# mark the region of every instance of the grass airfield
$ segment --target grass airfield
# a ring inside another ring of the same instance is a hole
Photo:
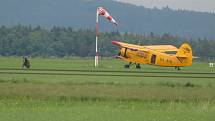
[[[32,66],[30,70],[21,70],[22,58],[14,58],[16,57],[6,58],[1,57],[0,62],[0,120],[5,121],[57,121],[61,120],[66,121],[133,121],[215,121],[215,68],[209,68],[208,63],[200,62],[196,62],[190,67],[185,67],[178,71],[173,68],[143,65],[141,70],[136,70],[134,67],[130,69],[123,69],[124,62],[120,60],[110,59],[102,59],[99,68],[94,68],[94,60],[85,58],[59,59],[47,59],[35,58],[31,59]]]

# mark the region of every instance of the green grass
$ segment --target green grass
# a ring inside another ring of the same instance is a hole
[[[77,69],[81,69],[100,70],[126,70],[123,68],[126,63],[121,60],[108,58],[102,58],[102,60],[100,60],[100,67],[98,68],[94,68],[94,58],[74,58],[56,59],[57,58],[49,59],[37,58],[33,58],[32,60],[31,58],[32,69]],[[215,70],[215,68],[209,68],[209,66],[207,62],[195,62],[194,61],[193,66],[187,67],[183,67],[181,71],[182,72],[214,72]],[[18,57],[2,58],[4,57],[0,58],[0,67],[3,68],[21,68],[22,62],[22,58],[20,57]],[[174,68],[168,67],[151,66],[147,65],[143,65],[142,67],[144,71],[176,71]],[[131,70],[135,70],[133,67]]]
[[[209,68],[208,63],[202,62],[196,62],[190,67],[184,67],[180,72],[184,73],[184,74],[172,73],[171,72],[179,72],[172,68],[144,65],[141,70],[136,70],[135,68],[127,69],[122,68],[125,62],[106,58],[101,59],[100,68],[94,68],[94,63],[93,59],[80,58],[64,59],[49,59],[35,58],[31,59],[32,69],[59,69],[58,71],[44,70],[14,70],[12,69],[20,69],[22,64],[22,58],[11,57],[9,58],[0,58],[0,72],[19,73],[26,73],[28,74],[0,74],[0,121],[42,121],[40,120],[49,121],[60,121],[58,120],[69,121],[108,121],[112,120],[117,121],[129,121],[133,120],[138,121],[193,121],[213,121],[215,118],[215,78],[198,78],[150,77],[137,77],[138,75],[165,76],[195,76],[199,77],[204,76],[214,77],[214,74],[207,74],[203,75],[197,74],[186,74],[191,72],[208,73],[215,73],[215,68]],[[90,74],[88,75],[52,75],[30,74],[29,73],[34,73],[81,74]],[[83,72],[77,72],[65,71],[68,70],[94,70],[94,72],[87,71]],[[123,76],[96,76],[100,74],[119,75]],[[171,73],[141,73],[143,72],[169,72]],[[2,70],[4,68],[11,68],[12,70]],[[135,75],[130,77],[124,75]],[[110,71],[119,71],[117,72],[108,72]],[[131,74],[127,72],[131,70]]]
[[[195,104],[191,103],[177,103],[173,102],[169,103],[145,102],[133,101],[129,102],[121,101],[77,101],[59,101],[51,100],[53,101],[25,100],[16,100],[16,102],[9,100],[4,100],[0,102],[1,109],[0,107],[0,112],[1,120],[14,121],[22,121],[37,120],[48,121],[46,120],[57,121],[61,120],[68,121],[108,121],[112,120],[123,121],[129,121],[133,120],[138,121],[158,121],[156,120],[163,121],[188,121],[186,120],[193,121],[206,121],[204,120],[210,121],[214,121],[214,112],[215,110],[214,105],[208,102]]]

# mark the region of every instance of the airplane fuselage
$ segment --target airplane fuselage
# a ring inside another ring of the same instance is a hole
[[[147,64],[160,66],[175,67],[189,66],[192,65],[192,61],[186,58],[181,58],[174,54],[168,54],[161,52],[151,50],[146,52],[145,51],[133,50],[125,48],[121,48],[120,51],[120,56],[124,57],[122,59],[129,62],[143,64]]]

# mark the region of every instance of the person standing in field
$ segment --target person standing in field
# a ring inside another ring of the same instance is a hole
[[[29,57],[25,56],[23,56],[23,60],[22,69],[24,69],[26,67],[28,70],[30,67],[30,61]]]

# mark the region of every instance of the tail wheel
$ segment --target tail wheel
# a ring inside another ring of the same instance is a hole
[[[176,68],[174,69],[181,70],[180,67],[176,66],[178,67],[174,67]]]

